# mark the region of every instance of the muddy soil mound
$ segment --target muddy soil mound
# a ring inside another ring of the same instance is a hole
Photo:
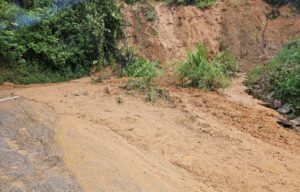
[[[15,192],[28,191],[57,192],[77,192],[81,191],[73,177],[64,167],[62,160],[62,154],[60,150],[56,148],[53,139],[54,134],[53,130],[55,118],[52,111],[41,105],[37,106],[32,103],[19,98],[17,101],[8,101],[0,103],[0,188],[1,192],[17,191]]]
[[[59,116],[55,133],[56,143],[64,152],[63,160],[68,169],[74,174],[84,191],[91,192],[105,191],[136,192],[151,191],[155,192],[218,191],[241,191],[246,192],[259,191],[266,192],[271,191],[284,192],[300,191],[300,154],[299,150],[300,142],[299,134],[281,127],[275,122],[280,115],[273,111],[260,105],[244,92],[245,87],[240,87],[240,80],[224,93],[219,93],[180,88],[171,83],[167,85],[167,80],[160,81],[166,84],[163,88],[169,90],[172,100],[160,100],[155,104],[145,102],[144,93],[126,91],[120,88],[126,83],[127,79],[118,79],[112,78],[100,84],[92,84],[90,79],[85,79],[59,84],[37,86],[19,89],[15,88],[15,94],[37,103],[48,106]]]

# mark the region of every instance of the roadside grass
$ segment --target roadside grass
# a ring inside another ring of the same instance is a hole
[[[60,82],[73,79],[74,78],[73,74],[69,77],[61,74],[50,71],[42,73],[39,71],[35,71],[21,72],[18,70],[8,70],[0,74],[0,82],[10,82],[17,84],[24,84],[51,83]]]
[[[154,103],[159,99],[168,100],[166,101],[171,101],[172,99],[170,95],[168,90],[160,88],[157,88],[157,87],[150,78],[144,78],[146,77],[142,78],[139,78],[129,79],[121,88],[127,91],[135,91],[140,92],[145,94],[145,100],[148,102]]]
[[[128,77],[130,78],[125,85],[122,86],[123,89],[129,91],[136,91],[140,92],[145,93],[145,100],[149,102],[154,103],[159,99],[170,99],[170,97],[168,91],[163,89],[157,88],[153,81],[154,78],[163,74],[162,69],[161,71],[159,62],[155,61],[150,61],[144,58],[130,54],[128,55],[130,55],[128,64],[119,70],[118,75],[122,77]]]
[[[100,72],[96,77],[91,79],[91,82],[94,84],[102,83],[106,80],[109,79],[112,74],[105,72]]]
[[[121,68],[121,69],[118,73],[119,76],[124,77],[150,77],[152,78],[158,75],[159,71],[159,62],[155,61],[150,61],[146,59],[141,57],[133,56],[125,67]]]
[[[207,58],[205,46],[203,44],[199,44],[195,53],[189,52],[187,54],[187,61],[180,64],[177,70],[177,75],[180,80],[183,87],[195,87],[200,89],[213,90],[220,88],[224,88],[228,87],[230,83],[230,79],[238,69],[238,63],[236,58],[232,55],[230,51],[226,51],[219,54],[214,58],[210,60]]]
[[[295,115],[300,115],[300,39],[296,39],[287,44],[277,55],[276,57],[271,60],[264,66],[258,66],[254,68],[247,78],[246,83],[251,93],[265,100],[266,100],[267,95],[273,92],[274,94],[273,98],[284,102],[289,104],[293,109]]]

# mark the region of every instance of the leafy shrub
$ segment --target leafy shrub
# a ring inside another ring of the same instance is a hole
[[[272,20],[275,19],[280,16],[280,11],[276,9],[274,9],[266,15],[268,19]]]
[[[127,65],[120,70],[119,74],[120,76],[133,77],[147,77],[151,78],[157,75],[159,70],[159,62],[155,61],[148,61],[147,59],[141,58],[143,57],[132,56],[131,60],[129,61]]]
[[[0,75],[4,81],[11,81],[17,83],[39,83],[61,81],[80,77],[91,73],[93,68],[98,68],[107,63],[110,57],[118,58],[117,40],[121,35],[121,18],[119,10],[113,0],[101,1],[88,0],[82,1],[76,1],[32,0],[34,6],[29,6],[27,10],[5,1],[0,1],[0,66],[5,68],[5,73],[1,73]]]
[[[146,17],[148,21],[155,21],[157,18],[157,14],[155,10],[156,9],[151,8],[153,9],[147,9],[146,12]]]
[[[300,39],[296,39],[287,44],[278,54],[275,58],[270,61],[266,66],[259,66],[253,69],[253,70],[248,76],[246,82],[252,92],[261,98],[265,98],[269,93],[274,92],[274,98],[282,101],[291,105],[295,112],[295,114],[300,114],[300,50]]]
[[[183,86],[188,86],[212,90],[219,88],[223,88],[229,85],[229,78],[237,69],[236,64],[237,66],[237,60],[228,52],[221,53],[210,62],[206,57],[206,51],[204,46],[201,44],[197,46],[197,51],[194,53],[188,52],[188,58],[187,62],[181,64],[178,69],[178,75],[181,81]]]
[[[224,49],[226,50],[220,53],[214,58],[212,62],[221,69],[226,76],[230,77],[234,76],[237,71],[239,70],[238,61],[237,59],[230,50],[226,49]]]
[[[158,89],[154,86],[153,82],[153,78],[158,75],[160,71],[159,66],[159,62],[155,61],[148,61],[148,60],[141,57],[136,56],[131,50],[127,50],[125,54],[126,62],[127,64],[119,71],[119,75],[122,76],[134,78],[135,79],[129,79],[128,81],[122,88],[129,91],[132,90],[143,92],[146,92],[146,101],[153,102],[153,103],[157,101],[157,99],[162,98],[166,99],[165,92],[163,91],[159,91],[162,89]]]

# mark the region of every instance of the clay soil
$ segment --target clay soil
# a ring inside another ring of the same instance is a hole
[[[254,192],[300,192],[300,133],[279,126],[276,122],[281,116],[276,112],[261,105],[261,102],[246,94],[243,83],[244,74],[232,80],[231,87],[213,92],[179,87],[174,77],[168,76],[155,80],[157,86],[169,90],[170,98],[153,103],[146,102],[142,92],[126,91],[120,88],[128,79],[112,77],[101,83],[93,84],[90,77],[63,83],[41,85],[19,86],[8,84],[0,86],[0,99],[15,96],[20,98],[0,102],[0,192],[17,191],[35,191],[136,192]],[[198,43],[202,42],[207,46],[209,56],[213,56],[225,47],[229,47],[241,60],[241,70],[247,72],[254,66],[273,56],[287,40],[300,32],[300,16],[292,13],[288,7],[281,8],[282,16],[274,20],[268,20],[265,15],[272,9],[261,0],[238,1],[237,0],[219,1],[212,8],[202,11],[192,6],[182,7],[170,7],[158,2],[123,7],[123,13],[127,25],[126,32],[129,44],[135,47],[139,53],[151,59],[161,60],[164,68],[172,70],[172,60],[178,61],[185,58],[185,50],[193,50]],[[152,22],[147,21],[143,11],[151,6],[157,13],[158,19]]]
[[[295,192],[300,190],[300,138],[298,133],[283,128],[277,125],[276,119],[281,117],[275,112],[264,107],[244,92],[245,87],[240,85],[241,77],[235,80],[231,88],[218,93],[200,91],[195,89],[183,89],[170,84],[164,86],[170,93],[172,100],[161,100],[154,104],[146,102],[143,94],[134,92],[127,92],[119,87],[125,83],[127,79],[110,79],[101,84],[92,84],[89,78],[59,84],[24,87],[7,87],[0,93],[8,95],[12,94],[20,96],[30,108],[42,107],[39,113],[38,119],[45,119],[52,117],[54,140],[52,144],[62,150],[64,166],[81,186],[83,191],[215,191],[270,191]],[[7,101],[5,106],[2,102],[0,107],[4,108],[17,101]]]

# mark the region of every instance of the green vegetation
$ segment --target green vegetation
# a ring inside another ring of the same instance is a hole
[[[298,0],[264,0],[267,2],[273,5],[278,6],[289,4],[292,6],[297,7],[295,8],[300,9],[300,1]]]
[[[275,58],[270,61],[267,65],[263,66],[259,66],[253,69],[253,70],[249,75],[246,82],[252,93],[257,96],[263,99],[267,99],[267,95],[273,92],[274,94],[273,99],[276,99],[282,101],[291,105],[293,109],[295,114],[300,114],[300,50],[300,39],[296,39],[287,44],[278,54]]]
[[[148,21],[155,21],[157,18],[157,14],[154,8],[150,8],[152,9],[147,9],[146,12],[146,17]]]
[[[271,12],[266,15],[268,19],[272,20],[275,19],[280,16],[280,11],[277,9],[273,9]]]
[[[128,4],[134,4],[140,1],[141,0],[126,0],[124,1]]]
[[[154,88],[152,87],[148,90],[146,100],[153,103],[157,101],[159,97],[157,90]]]
[[[127,65],[120,69],[119,74],[120,76],[129,77],[131,78],[128,81],[122,88],[128,91],[135,90],[133,91],[138,91],[146,94],[146,101],[152,102],[153,103],[160,99],[170,100],[171,96],[170,98],[169,94],[167,90],[156,88],[155,84],[153,82],[153,78],[160,74],[161,71],[159,67],[159,62],[155,61],[149,61],[141,57],[134,55],[132,51],[127,51],[126,55],[127,60]]]
[[[151,83],[150,79],[145,78],[142,78],[138,79],[129,79],[128,81],[122,88],[129,91],[132,90],[144,91],[150,88],[151,86],[152,88],[152,81]]]
[[[158,74],[159,70],[159,62],[155,61],[149,61],[146,59],[133,55],[133,53],[130,53],[131,55],[128,60],[126,65],[119,71],[119,76],[134,77],[143,77],[152,78],[156,76]]]
[[[169,4],[180,5],[194,5],[201,9],[207,8],[215,4],[216,0],[167,0],[165,1]]]
[[[272,5],[274,5],[274,7],[272,11],[266,14],[267,18],[272,20],[275,19],[280,16],[280,14],[279,7],[283,5],[287,5],[286,4],[290,5],[296,13],[299,12],[300,12],[300,1],[298,0],[264,0],[267,2]]]
[[[297,0],[265,0],[269,3],[275,5],[283,5],[287,4],[300,5],[300,2]]]
[[[117,40],[122,36],[120,11],[113,0],[99,1],[92,0],[78,1],[65,1],[43,0],[33,0],[28,4],[24,4],[23,8],[15,5],[8,0],[0,2],[0,69],[1,67],[0,77],[1,81],[10,81],[16,83],[41,83],[62,81],[89,75],[93,69],[100,69],[104,64],[109,64],[111,60],[119,58],[119,52],[117,46]]]
[[[235,73],[239,70],[238,61],[237,59],[230,50],[226,49],[224,51],[219,53],[212,61],[213,65],[217,66],[217,68],[220,68],[223,74],[224,73],[226,77],[231,77],[235,76]]]
[[[204,9],[209,7],[215,4],[216,0],[160,0],[163,1],[170,5],[194,5],[201,9]],[[126,0],[124,1],[128,4],[134,4],[138,2],[147,2],[144,0]]]
[[[145,93],[145,100],[149,102],[154,103],[159,99],[163,99],[166,100],[171,101],[171,97],[168,91],[164,89],[156,88],[156,86],[155,86],[150,78],[136,78],[134,79],[129,79],[127,83],[122,87],[124,90],[131,91],[136,91],[140,92]]]
[[[218,55],[210,61],[206,56],[206,51],[205,46],[201,44],[197,46],[197,51],[194,53],[188,52],[188,60],[180,65],[178,69],[178,76],[183,86],[187,86],[194,87],[202,89],[214,90],[214,89],[227,87],[229,84],[229,78],[238,70],[237,63],[237,59],[228,51],[223,52]]]

